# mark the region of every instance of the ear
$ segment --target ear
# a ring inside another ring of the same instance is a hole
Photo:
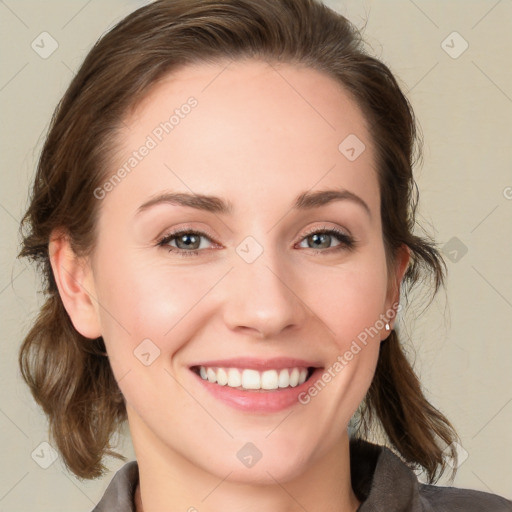
[[[93,339],[98,338],[101,334],[98,311],[96,305],[94,285],[91,268],[87,259],[77,256],[73,250],[68,236],[63,231],[54,231],[51,235],[49,245],[49,253],[50,261],[60,296],[64,306],[76,330],[85,337]]]
[[[397,251],[393,268],[391,269],[388,284],[388,293],[386,303],[386,311],[393,310],[395,311],[395,315],[391,318],[389,322],[391,330],[393,330],[397,312],[396,308],[400,300],[400,292],[401,284],[410,260],[410,251],[409,247],[403,244]]]

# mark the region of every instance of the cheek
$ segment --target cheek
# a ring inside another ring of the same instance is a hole
[[[335,267],[319,269],[305,267],[301,275],[302,294],[304,301],[321,319],[332,335],[336,337],[341,349],[347,341],[355,338],[362,332],[371,327],[380,326],[379,315],[385,312],[385,305],[387,290],[386,266],[383,258],[372,257],[344,267]]]
[[[321,380],[304,398],[305,404],[313,400],[318,408],[317,414],[335,415],[341,417],[326,419],[326,423],[344,421],[351,417],[351,413],[346,417],[346,411],[332,407],[333,402],[349,404],[348,411],[355,410],[364,397],[373,377],[378,359],[381,338],[384,326],[381,316],[385,311],[387,288],[387,270],[383,251],[377,246],[373,252],[369,252],[351,265],[319,271],[309,268],[303,275],[303,294],[305,301],[321,319],[325,334],[322,339],[329,345],[330,362],[320,379]],[[324,388],[330,389],[326,394],[322,392]]]
[[[374,266],[365,266],[362,270],[353,269],[337,273],[323,279],[323,294],[315,293],[310,302],[316,305],[317,311],[332,336],[333,343],[330,353],[330,369],[327,373],[336,377],[337,384],[334,385],[344,392],[350,391],[365,390],[373,375],[378,356],[382,330],[384,326],[381,316],[385,311],[386,284],[385,275],[379,263],[375,262]]]
[[[202,299],[219,276],[177,267],[172,268],[164,264],[141,264],[135,260],[120,259],[104,263],[98,281],[102,283],[97,293],[102,305],[100,312],[103,335],[112,370],[127,403],[139,411],[140,417],[153,418],[157,425],[162,413],[159,404],[167,409],[169,414],[176,409],[175,403],[182,403],[189,407],[195,406],[185,396],[181,396],[182,390],[170,375],[175,374],[173,364],[179,365],[180,357],[176,355],[187,345],[188,341],[195,338],[207,315]],[[200,414],[195,419],[199,425],[202,418]],[[170,395],[174,401],[169,402]]]
[[[132,362],[134,350],[146,339],[151,340],[162,353],[172,354],[180,348],[180,340],[189,337],[194,327],[194,313],[201,301],[218,278],[218,271],[205,267],[200,271],[177,265],[170,267],[165,261],[148,263],[141,258],[115,257],[106,256],[101,260],[102,264],[96,273],[96,287],[103,337],[110,353],[119,361]],[[199,322],[195,319],[196,329]]]

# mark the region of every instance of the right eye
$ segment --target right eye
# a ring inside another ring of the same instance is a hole
[[[158,245],[167,248],[170,252],[174,252],[181,256],[191,256],[198,255],[199,251],[205,249],[204,244],[201,243],[201,239],[204,238],[211,241],[210,237],[206,234],[202,232],[189,230],[180,230],[166,234],[163,238],[159,240]]]

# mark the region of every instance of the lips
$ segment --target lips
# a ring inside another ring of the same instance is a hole
[[[311,377],[322,372],[322,368],[317,362],[290,358],[259,359],[249,358],[239,358],[237,359],[206,361],[190,366],[190,370],[195,374],[199,383],[216,398],[233,407],[249,412],[275,412],[291,406],[298,402],[297,396],[308,388]]]

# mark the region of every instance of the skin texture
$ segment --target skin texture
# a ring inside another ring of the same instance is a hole
[[[384,327],[312,401],[272,413],[242,412],[222,403],[205,390],[188,366],[201,361],[248,356],[259,358],[294,357],[313,361],[328,369],[365,328],[371,327],[398,299],[400,282],[408,262],[408,253],[404,248],[392,268],[387,269],[380,214],[380,197],[373,149],[364,117],[346,92],[331,78],[311,68],[251,61],[186,66],[159,83],[125,121],[111,167],[112,175],[165,119],[193,95],[198,105],[118,184],[101,200],[97,244],[90,258],[81,261],[74,256],[65,237],[55,235],[50,245],[52,263],[63,301],[77,330],[88,337],[104,337],[112,368],[126,400],[129,424],[140,471],[140,496],[145,512],[164,510],[235,511],[276,510],[355,511],[359,503],[351,489],[347,424],[365,395],[374,374],[380,341],[388,337]],[[137,214],[139,206],[165,191],[216,195],[233,204],[232,214],[219,214],[171,204],[157,204]],[[356,202],[347,199],[303,211],[292,209],[296,197],[303,192],[342,189],[355,193],[368,205],[369,213]],[[183,257],[167,247],[157,245],[162,236],[181,228],[206,232],[197,255]],[[346,249],[334,236],[316,249],[307,232],[337,228],[353,237],[356,246]],[[351,162],[337,148],[349,134],[355,134],[367,147],[357,159]],[[264,251],[253,263],[246,262],[235,249],[250,235]],[[133,353],[145,338],[161,350],[159,356],[147,367]],[[249,441],[263,454],[255,466],[247,469],[235,455]]]

